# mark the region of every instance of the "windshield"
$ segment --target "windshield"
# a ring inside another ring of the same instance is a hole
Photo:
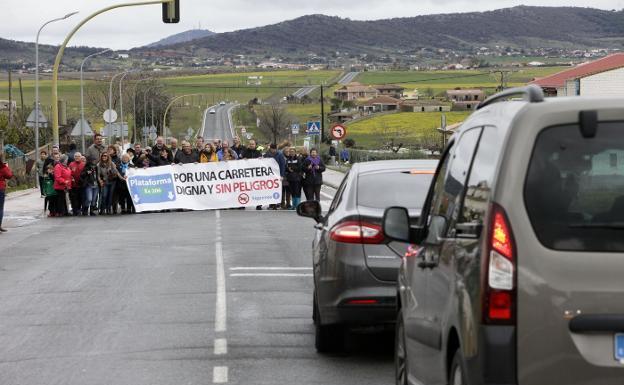
[[[577,125],[552,127],[545,130],[538,137],[530,165],[525,188],[525,199],[531,222],[540,241],[547,247],[558,250],[595,251],[624,251],[624,136],[624,122],[599,124],[596,137],[592,138],[583,138]]]

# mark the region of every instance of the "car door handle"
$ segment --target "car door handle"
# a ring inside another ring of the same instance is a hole
[[[570,320],[569,325],[569,331],[576,333],[607,332],[624,332],[624,315],[620,314],[605,314],[599,315],[583,314],[577,316]]]

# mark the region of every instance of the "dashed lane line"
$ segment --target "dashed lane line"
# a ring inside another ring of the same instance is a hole
[[[213,383],[218,384],[223,383],[227,383],[228,381],[228,367],[226,366],[219,366],[213,368]]]
[[[215,332],[226,332],[227,315],[225,271],[224,266],[223,251],[221,229],[221,218],[220,211],[216,211],[216,240],[215,244],[216,258],[216,274],[217,290],[216,303],[215,326]]]
[[[312,270],[312,267],[232,267],[228,269],[231,271],[235,271],[256,270],[261,271],[266,270],[294,270],[292,271],[301,270]]]
[[[229,275],[231,276],[229,277],[311,277],[314,275],[311,273],[233,273]]]
[[[214,340],[214,354],[217,355],[223,355],[227,354],[227,339],[223,338],[219,338]]]

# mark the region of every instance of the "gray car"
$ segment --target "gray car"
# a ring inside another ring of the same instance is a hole
[[[316,347],[319,352],[327,352],[341,349],[347,327],[395,323],[396,279],[400,258],[406,249],[406,244],[388,241],[383,235],[381,225],[385,207],[398,202],[409,207],[414,217],[420,213],[437,161],[423,160],[398,160],[361,163],[356,163],[345,177],[336,194],[326,215],[321,217],[320,202],[308,201],[298,206],[299,215],[315,218],[317,222],[315,239],[313,243],[314,297],[314,320],[316,328]]]
[[[624,380],[624,99],[590,98],[581,97],[544,99],[540,88],[529,87],[507,91],[488,100],[465,122],[451,140],[440,161],[418,225],[410,226],[407,210],[396,207],[387,209],[384,220],[384,233],[390,238],[415,244],[401,264],[398,282],[399,296],[395,355],[397,384],[517,384],[521,385],[580,384],[621,385]],[[523,95],[524,101],[506,99]]]

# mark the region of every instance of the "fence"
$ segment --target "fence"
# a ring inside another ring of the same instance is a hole
[[[26,187],[36,187],[36,173],[34,172],[33,161],[25,157],[20,157],[18,158],[5,159],[6,163],[8,164],[12,171],[15,177],[7,182],[9,187],[25,186]],[[27,172],[29,169],[30,173]]]
[[[372,161],[383,160],[406,159],[428,159],[433,157],[425,152],[409,150],[411,151],[403,151],[396,153],[392,151],[377,151],[365,150],[349,149],[350,159],[350,163],[355,163]]]

